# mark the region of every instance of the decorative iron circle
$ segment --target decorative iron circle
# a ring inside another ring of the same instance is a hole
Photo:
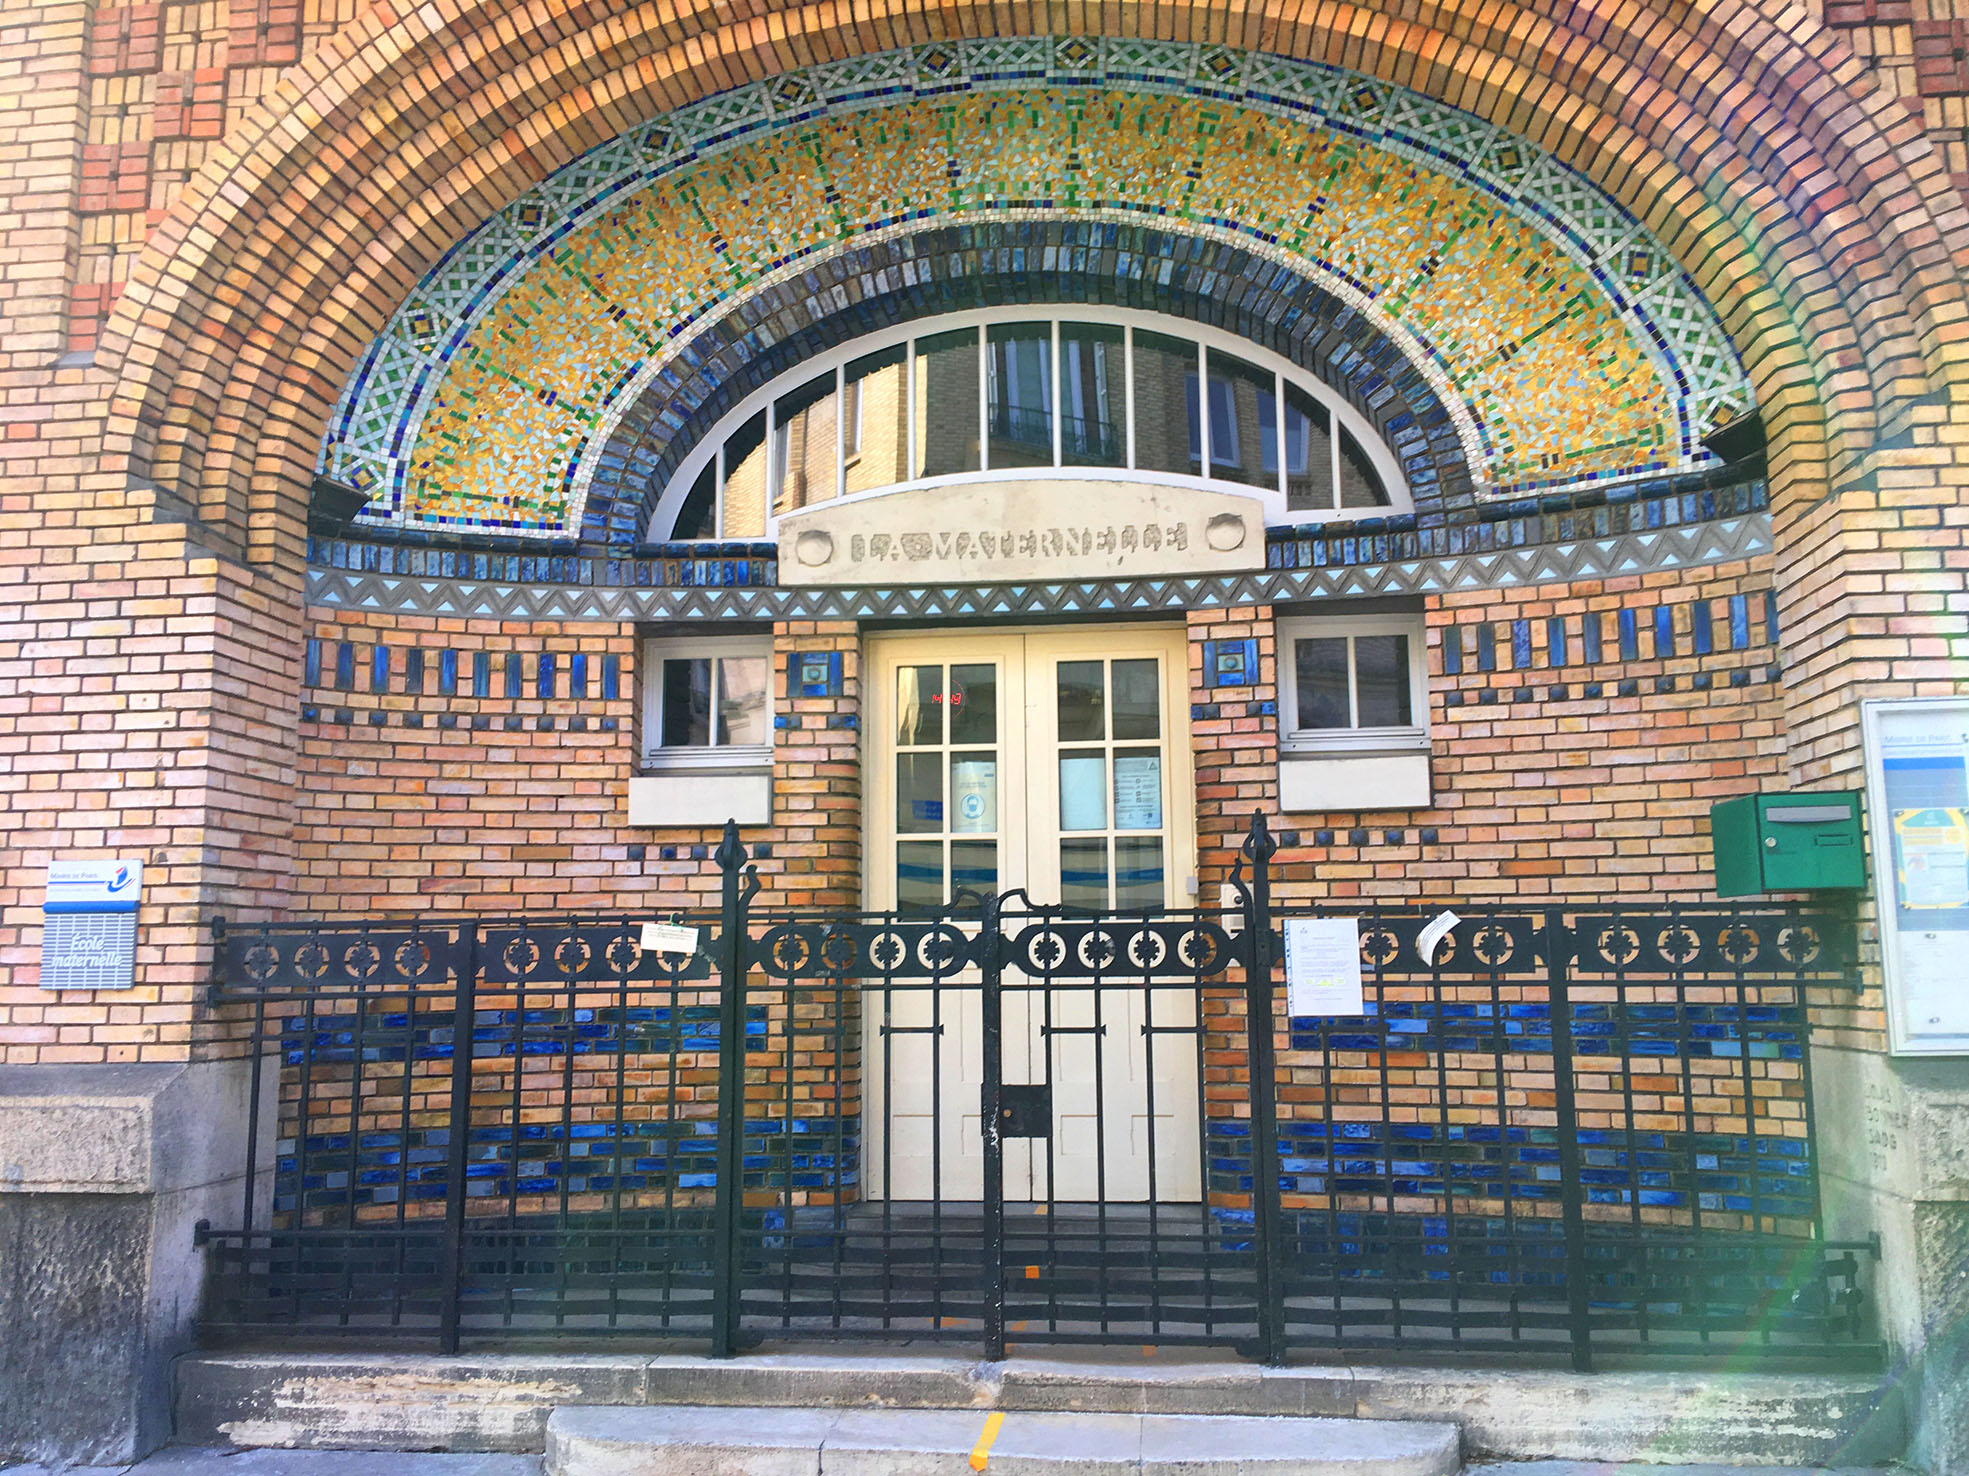
[[[532,973],[539,963],[541,956],[539,947],[528,937],[521,935],[510,939],[502,951],[502,962],[509,975],[515,977],[524,977]]]
[[[1641,941],[1634,929],[1625,924],[1610,924],[1599,931],[1593,941],[1594,950],[1606,964],[1615,967],[1622,967],[1633,962],[1640,955]]]
[[[1663,928],[1656,936],[1654,945],[1661,958],[1672,967],[1685,968],[1699,959],[1702,947],[1700,936],[1687,923],[1677,922]]]
[[[787,977],[798,975],[812,960],[815,950],[812,942],[804,930],[792,925],[783,925],[772,929],[764,937],[764,951],[772,972]]]
[[[1429,966],[1439,970],[1449,967],[1455,962],[1459,951],[1460,941],[1454,929],[1441,936],[1438,940]]]
[[[625,930],[614,935],[604,949],[604,961],[612,976],[624,977],[632,973],[641,961],[642,951],[638,938]]]
[[[1502,969],[1515,958],[1518,950],[1518,942],[1509,929],[1496,923],[1488,923],[1476,930],[1471,942],[1472,953],[1486,968]]]
[[[901,935],[893,929],[886,929],[874,934],[868,941],[866,951],[869,963],[876,969],[885,974],[892,974],[908,957],[908,945]]]
[[[1030,972],[1044,974],[1054,972],[1067,959],[1068,951],[1065,938],[1057,929],[1050,926],[1039,926],[1027,930],[1019,940],[1019,946],[1025,957]]]
[[[1384,968],[1395,960],[1400,950],[1400,940],[1392,930],[1384,926],[1377,925],[1363,931],[1360,937],[1360,949],[1363,959],[1374,968]]]
[[[936,924],[926,929],[917,945],[917,958],[922,967],[933,975],[948,973],[962,966],[967,950],[967,940],[960,930],[948,924]]]
[[[1094,972],[1104,971],[1112,967],[1120,952],[1115,936],[1107,928],[1095,927],[1087,930],[1078,941],[1075,953],[1082,967]]]
[[[1126,950],[1130,964],[1146,973],[1158,969],[1170,955],[1168,941],[1155,929],[1144,926],[1136,931],[1128,940]]]
[[[272,978],[279,966],[279,951],[264,940],[252,944],[245,952],[240,964],[248,978],[257,983],[263,983]]]
[[[351,944],[344,950],[342,962],[344,970],[351,979],[364,980],[374,977],[382,967],[383,957],[380,949],[371,941],[364,939]]]
[[[586,940],[577,933],[570,933],[563,936],[555,946],[554,959],[557,968],[565,978],[579,976],[587,967],[593,958],[593,950]]]
[[[829,928],[823,936],[820,948],[820,959],[824,968],[832,973],[841,974],[852,972],[856,968],[860,955],[860,949],[854,933],[846,927],[835,926]]]
[[[410,938],[402,941],[394,951],[392,957],[392,965],[399,977],[409,980],[415,980],[427,975],[432,965],[434,954],[429,944],[419,938]]]
[[[301,944],[295,951],[292,962],[295,973],[304,980],[313,981],[323,978],[331,965],[331,958],[328,949],[318,941],[312,939]]]
[[[1782,927],[1777,934],[1775,945],[1780,956],[1789,964],[1798,968],[1806,968],[1816,963],[1824,951],[1824,939],[1814,924],[1799,922]]]
[[[1186,930],[1177,941],[1177,955],[1186,967],[1199,974],[1215,973],[1226,951],[1227,937],[1216,929],[1205,925],[1198,925]]]
[[[1744,923],[1736,923],[1722,928],[1717,940],[1718,950],[1727,961],[1737,968],[1742,968],[1756,959],[1762,949],[1763,939],[1756,929]]]

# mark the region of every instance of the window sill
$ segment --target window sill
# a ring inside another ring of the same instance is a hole
[[[771,745],[756,745],[692,748],[657,748],[644,755],[639,771],[647,776],[678,773],[701,774],[729,774],[770,773],[772,758]]]
[[[630,779],[628,787],[628,825],[639,828],[722,826],[729,819],[744,825],[766,825],[771,820],[772,782],[770,766],[698,764],[655,770]]]
[[[1282,734],[1280,747],[1282,756],[1334,757],[1429,753],[1429,735],[1426,728],[1416,727],[1374,728],[1317,730],[1305,729]]]
[[[1282,753],[1279,768],[1280,808],[1286,813],[1357,812],[1426,809],[1432,802],[1429,757],[1426,742],[1420,750],[1330,749],[1312,752]]]

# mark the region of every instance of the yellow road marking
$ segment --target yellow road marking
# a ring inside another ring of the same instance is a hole
[[[1004,1421],[1004,1413],[994,1411],[988,1417],[979,1439],[970,1453],[969,1464],[974,1471],[983,1472],[986,1468],[990,1451]]]

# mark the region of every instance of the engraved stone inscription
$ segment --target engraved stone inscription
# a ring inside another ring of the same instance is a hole
[[[916,584],[932,582],[994,583],[1046,577],[1139,577],[1150,574],[1258,569],[1263,565],[1263,507],[1258,498],[1182,487],[1090,480],[1082,481],[985,483],[923,488],[810,509],[779,521],[780,577],[783,584]]]

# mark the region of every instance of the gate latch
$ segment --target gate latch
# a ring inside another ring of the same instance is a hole
[[[1000,1137],[1004,1139],[1015,1138],[1049,1138],[1052,1119],[1050,1086],[1043,1084],[1000,1084]]]

